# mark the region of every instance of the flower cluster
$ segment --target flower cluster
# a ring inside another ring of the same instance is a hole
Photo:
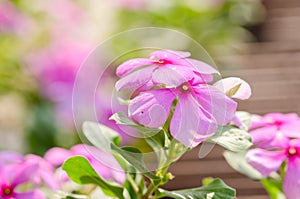
[[[170,132],[173,137],[188,147],[194,147],[214,134],[217,130],[219,126],[225,125],[230,122],[234,118],[237,107],[237,103],[229,97],[244,99],[250,98],[251,92],[250,86],[244,81],[238,78],[226,78],[212,84],[214,78],[214,74],[220,74],[217,70],[211,66],[201,61],[189,58],[191,54],[188,52],[165,50],[160,50],[151,53],[149,58],[138,58],[129,60],[120,65],[117,69],[116,74],[121,78],[116,84],[116,89],[119,91],[127,89],[132,89],[139,94],[132,99],[128,109],[128,113],[132,120],[139,124],[152,128],[156,128],[164,126],[171,114],[172,116],[169,127]]]
[[[24,156],[15,152],[5,151],[0,152],[0,198],[7,199],[13,198],[20,199],[24,199],[28,198],[33,199],[43,199],[48,197],[43,191],[40,191],[42,186],[53,191],[63,190],[64,185],[71,182],[66,173],[60,168],[66,159],[75,156],[83,156],[89,161],[95,171],[106,180],[113,181],[119,184],[123,184],[125,180],[125,174],[119,166],[113,156],[94,147],[82,144],[80,144],[73,147],[69,150],[57,147],[51,149],[42,157],[32,154],[28,154]],[[94,157],[95,153],[98,157]],[[102,163],[104,159],[106,163]],[[99,156],[101,158],[101,162]]]
[[[273,172],[278,171],[281,166],[283,166],[283,162],[287,161],[287,163],[284,180],[283,185],[283,190],[288,199],[296,199],[300,198],[300,191],[299,189],[300,183],[300,118],[295,114],[291,114],[271,113],[261,117],[254,117],[250,133],[256,148],[249,150],[246,156],[248,162],[251,165],[264,176],[269,176]]]

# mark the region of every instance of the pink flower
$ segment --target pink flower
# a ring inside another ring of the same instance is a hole
[[[191,54],[188,52],[175,51],[167,50],[162,50],[151,53],[149,58],[138,58],[129,60],[120,65],[117,69],[116,74],[121,78],[116,84],[116,88],[118,91],[129,88],[139,89],[146,86],[148,88],[158,84],[163,85],[167,87],[177,87],[184,83],[189,81],[192,79],[197,79],[197,81],[205,82],[209,82],[213,80],[212,73],[218,73],[218,71],[212,67],[205,63],[197,60],[188,58]]]
[[[280,142],[277,146],[273,142],[273,148],[277,147],[276,150],[270,150],[258,148],[250,150],[249,151],[246,156],[248,162],[257,170],[264,176],[268,176],[273,172],[278,170],[282,163],[287,159],[287,168],[286,173],[284,178],[283,189],[288,199],[300,199],[300,166],[300,139],[289,140],[287,137],[283,136]]]
[[[296,114],[292,113],[288,114],[276,113],[270,113],[262,117],[258,116],[254,117],[253,120],[250,133],[251,133],[253,143],[257,145],[262,148],[270,148],[280,145],[284,147],[285,145],[283,137],[296,138],[300,138],[300,119]]]
[[[55,168],[48,162],[44,159],[36,155],[32,154],[29,154],[24,157],[23,165],[37,165],[35,172],[31,177],[36,186],[39,186],[43,184],[41,183],[45,183],[46,186],[53,190],[58,190],[59,188],[59,183],[54,174],[54,170]]]
[[[170,131],[172,136],[188,147],[193,147],[210,137],[215,133],[219,125],[224,125],[231,121],[235,114],[237,103],[228,97],[218,89],[212,86],[198,82],[193,79],[182,84],[176,88],[165,88],[147,91],[140,94],[132,100],[129,106],[129,115],[135,122],[153,128],[161,127],[168,119],[172,103],[177,98],[179,99],[170,123]]]
[[[7,199],[12,199],[10,198],[19,199],[44,199],[45,197],[41,192],[35,189],[31,190],[21,191],[23,189],[19,189],[19,187],[26,183],[28,183],[32,182],[31,180],[31,176],[34,175],[36,168],[37,170],[37,165],[27,165],[20,164],[16,165],[0,166],[0,198]]]
[[[29,154],[24,157],[20,154],[15,152],[7,151],[3,151],[1,152],[0,153],[0,168],[10,167],[14,166],[17,167],[22,165],[28,167],[33,167],[36,169],[30,175],[30,179],[36,186],[40,186],[43,182],[44,183],[50,188],[53,190],[58,190],[59,188],[57,181],[57,180],[54,175],[54,167],[49,163],[42,158],[36,155],[30,154]]]
[[[106,152],[102,151],[95,147],[82,144],[80,144],[71,148],[71,150],[68,150],[61,148],[56,147],[49,150],[45,155],[45,159],[49,162],[54,166],[61,166],[65,160],[73,156],[80,155],[86,158],[90,163],[97,173],[105,179],[108,180],[113,180],[121,184],[123,184],[125,180],[125,174],[121,167],[111,154]]]

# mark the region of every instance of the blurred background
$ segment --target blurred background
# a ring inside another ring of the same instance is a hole
[[[109,1],[99,0],[26,0],[0,0],[0,146],[0,150],[13,150],[25,153],[32,153],[43,155],[46,150],[54,146],[69,147],[80,142],[73,119],[72,104],[72,93],[77,72],[87,56],[97,45],[113,35],[133,28],[150,27],[160,27],[173,29],[182,32],[201,44],[212,57],[223,76],[238,76],[249,82],[253,90],[253,95],[250,100],[240,102],[239,109],[258,114],[270,112],[300,112],[300,83],[299,79],[300,71],[300,39],[298,35],[300,20],[300,2],[296,0],[219,0],[113,0]],[[222,157],[222,149],[217,147],[204,159],[199,160],[198,156],[199,146],[183,157],[181,161],[171,168],[176,178],[167,185],[168,188],[186,188],[201,185],[201,178],[209,176],[223,178],[229,185],[237,188],[239,199],[266,199],[266,195],[260,184],[247,179],[230,168]],[[108,118],[111,114],[110,100],[107,100],[111,91],[98,90],[96,110],[98,121],[113,128],[117,128]],[[110,54],[118,56],[118,50],[140,45],[141,40],[130,38],[110,44],[108,49]],[[107,81],[100,83],[107,85],[114,83],[114,71],[106,71]],[[182,44],[182,50],[191,51],[192,46],[188,43]],[[166,36],[162,36],[162,41],[174,42]],[[124,143],[135,141],[124,136]],[[86,74],[87,81],[94,74]]]

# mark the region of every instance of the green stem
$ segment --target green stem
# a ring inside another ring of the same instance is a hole
[[[143,199],[149,199],[150,197],[153,199],[158,198],[154,195],[153,197],[152,195],[158,188],[160,186],[166,183],[167,183],[168,180],[165,180],[165,177],[170,165],[173,161],[174,159],[178,159],[183,153],[180,151],[179,153],[177,148],[182,147],[175,139],[173,139],[170,144],[169,148],[168,153],[165,153],[166,157],[166,161],[161,165],[159,165],[159,169],[157,170],[156,175],[160,177],[161,181],[157,183],[152,180],[146,192],[142,198]]]

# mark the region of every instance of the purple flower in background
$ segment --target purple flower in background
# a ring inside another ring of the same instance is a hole
[[[31,190],[27,190],[23,191],[23,189],[19,189],[19,187],[27,183],[31,183],[32,181],[31,176],[35,174],[35,170],[37,169],[37,165],[30,165],[16,164],[18,165],[14,165],[0,166],[0,198],[7,199],[12,199],[10,198],[19,199],[42,199],[47,198],[40,191],[35,189]]]
[[[156,52],[151,53],[149,58],[138,58],[129,60],[120,65],[117,69],[116,74],[121,78],[116,84],[116,89],[119,91],[124,89],[131,88],[138,89],[142,87],[150,88],[155,85],[159,84],[168,87],[177,87],[184,83],[189,81],[192,79],[196,79],[202,83],[209,82],[213,80],[212,73],[218,73],[218,71],[204,62],[197,60],[188,58],[191,54],[188,52],[175,51],[167,50],[154,51]]]
[[[106,152],[102,151],[95,147],[81,144],[75,146],[68,150],[61,148],[56,147],[49,150],[45,155],[45,159],[49,162],[54,166],[61,166],[65,160],[73,156],[80,155],[86,158],[90,163],[97,173],[105,179],[109,180],[113,180],[121,184],[123,184],[125,180],[125,174],[121,167],[111,154]]]
[[[284,192],[288,199],[300,199],[300,166],[300,139],[289,140],[289,139],[283,136],[277,146],[273,142],[273,148],[277,147],[276,150],[270,150],[259,148],[249,150],[246,156],[248,162],[257,170],[264,176],[269,176],[273,172],[277,171],[284,161],[287,160],[287,168],[286,173],[284,179],[283,188]]]
[[[166,121],[169,115],[171,106],[173,101],[178,97],[178,102],[171,120],[170,129],[172,136],[188,147],[194,147],[211,136],[215,133],[219,125],[224,125],[231,121],[235,114],[237,103],[228,97],[218,89],[212,86],[191,80],[174,89],[159,89],[143,92],[132,100],[129,106],[129,115],[135,122],[153,128],[161,127]]]
[[[288,114],[276,113],[271,113],[262,117],[260,116],[254,116],[252,121],[250,135],[251,133],[253,143],[257,145],[262,148],[272,148],[274,144],[276,146],[282,142],[283,137],[296,138],[300,138],[300,119],[296,114],[292,113]],[[286,146],[283,142],[281,146]]]

